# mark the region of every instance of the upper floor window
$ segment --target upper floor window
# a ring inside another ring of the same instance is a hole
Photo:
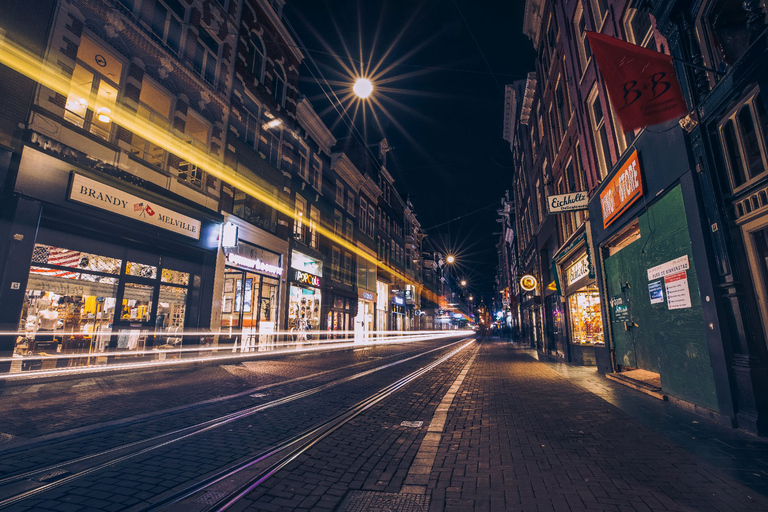
[[[209,123],[201,116],[189,108],[187,114],[184,132],[188,142],[198,149],[207,152],[209,148],[211,127]],[[180,170],[178,175],[180,180],[184,181],[198,187],[203,187],[203,171],[196,165],[186,161],[183,161],[179,164]]]
[[[338,210],[334,210],[334,216],[333,231],[335,235],[340,236],[342,235],[342,228],[343,218],[342,214]]]
[[[261,81],[263,80],[264,67],[265,63],[265,53],[264,46],[260,37],[255,34],[251,34],[249,41],[248,48],[247,65],[254,77]]]
[[[303,179],[308,180],[309,149],[304,143],[299,141],[296,153],[297,163],[296,161],[297,169],[298,173]]]
[[[608,11],[607,0],[591,0],[592,7],[593,11],[593,15],[595,23],[595,31],[599,32],[602,28],[604,22],[607,16]]]
[[[732,188],[737,189],[766,172],[766,152],[764,134],[766,117],[765,108],[760,92],[756,92],[740,103],[719,125],[720,140],[722,145],[729,174]]]
[[[273,95],[276,102],[280,105],[284,106],[285,102],[286,86],[286,76],[284,71],[281,65],[276,64],[274,68]]]
[[[215,85],[217,63],[217,59],[219,50],[219,45],[210,33],[205,29],[201,28],[195,48],[195,53],[193,63],[193,69],[206,81],[211,85]]]
[[[282,131],[277,126],[269,127],[269,123],[273,120],[265,116],[263,118],[264,124],[267,128],[262,130],[262,134],[261,138],[262,142],[262,153],[267,160],[275,169],[279,169],[281,139]]]
[[[347,197],[346,208],[347,210],[350,215],[354,215],[355,211],[355,197],[353,193],[353,192],[348,190],[347,193]]]
[[[138,110],[138,115],[154,126],[165,129],[169,128],[172,102],[172,97],[152,82],[145,78],[141,89]],[[133,133],[131,143],[131,153],[158,167],[163,167],[165,152],[163,148],[157,145],[150,139],[145,138],[137,133]]]
[[[317,227],[320,223],[320,213],[318,209],[314,206],[310,206],[310,241],[309,245],[317,250],[319,247],[319,242],[317,230]]]
[[[175,53],[179,53],[181,47],[182,29],[186,13],[186,7],[178,0],[156,0],[152,17],[151,26],[152,31]]]
[[[312,187],[321,192],[322,172],[322,161],[317,155],[313,155],[312,161],[312,165],[310,171],[310,178],[309,180]]]
[[[591,58],[591,51],[586,34],[586,26],[584,10],[581,1],[577,6],[574,17],[575,33],[582,73],[585,70]]]
[[[345,222],[345,236],[347,240],[352,241],[353,239],[353,232],[354,228],[353,223],[351,219],[346,219]]]
[[[599,177],[601,180],[606,177],[612,165],[610,150],[603,112],[596,84],[592,90],[588,98],[587,102],[590,115],[590,120],[599,169]]]
[[[295,239],[304,243],[308,242],[307,237],[307,233],[305,229],[306,221],[305,216],[306,218],[307,202],[303,197],[298,194],[295,197],[295,207],[294,230],[294,237]]]
[[[648,48],[657,52],[656,42],[653,36],[653,25],[650,13],[633,8],[628,8],[623,22],[627,39],[631,43]]]
[[[742,7],[742,3],[731,0],[710,0],[702,3],[697,22],[697,34],[705,62],[707,66],[724,71],[738,60],[747,50],[750,44],[750,31],[747,25],[748,14]],[[758,2],[761,4],[759,8],[764,20],[765,15],[763,2]]]
[[[77,55],[77,62],[73,71],[70,89],[65,106],[65,119],[86,130],[108,141],[111,134],[111,120],[120,84],[123,64],[113,53],[83,34]]]
[[[336,192],[335,199],[336,203],[342,206],[344,205],[344,188],[342,183],[338,180],[336,182]]]

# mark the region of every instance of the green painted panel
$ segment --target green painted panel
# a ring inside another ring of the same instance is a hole
[[[628,300],[631,319],[638,326],[625,333],[623,324],[612,323],[618,364],[622,364],[621,358],[634,359],[637,367],[657,372],[661,375],[662,387],[669,394],[712,409],[718,409],[713,373],[710,360],[697,277],[681,188],[679,184],[639,217],[641,238],[606,260],[606,276],[608,283],[609,297],[618,292],[614,291],[622,283]],[[689,257],[690,269],[686,272],[692,307],[672,310],[667,308],[667,291],[661,279],[665,302],[651,305],[647,275],[648,269],[685,255]],[[625,338],[630,337],[634,343],[634,353],[627,351]]]

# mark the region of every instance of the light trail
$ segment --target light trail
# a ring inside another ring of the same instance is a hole
[[[255,181],[244,176],[218,158],[190,144],[182,138],[140,116],[128,107],[116,102],[111,113],[112,122],[148,140],[186,161],[201,168],[211,175],[243,191],[281,213],[297,221],[301,220],[297,214],[293,206],[273,196]],[[42,86],[66,97],[73,93],[82,98],[91,98],[91,89],[75,83],[57,67],[50,64],[5,37],[0,40],[0,63],[35,81]],[[403,281],[416,287],[421,285],[398,270],[388,266],[347,240],[333,232],[333,228],[317,223],[316,228],[317,232],[347,250]],[[429,300],[437,304],[442,304],[446,301],[430,290],[423,289],[423,292]],[[9,33],[7,27],[1,27]]]

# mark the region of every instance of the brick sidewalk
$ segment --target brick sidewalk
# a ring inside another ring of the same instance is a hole
[[[425,389],[413,384],[309,451],[235,506],[232,510],[339,510],[365,510],[350,505],[353,495],[373,499],[378,493],[391,510],[421,510],[417,503],[429,503],[429,511],[460,512],[479,511],[737,511],[768,510],[768,500],[676,446],[609,403],[573,383],[555,371],[503,342],[482,342],[477,357],[449,409],[428,482],[426,496],[398,494],[426,431],[426,426],[415,439],[411,430],[392,427],[399,418],[429,420],[460,369],[454,366]]]

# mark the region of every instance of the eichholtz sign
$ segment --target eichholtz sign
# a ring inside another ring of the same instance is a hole
[[[548,196],[547,202],[548,213],[556,213],[580,210],[586,210],[588,207],[588,194],[583,191],[566,194]]]

